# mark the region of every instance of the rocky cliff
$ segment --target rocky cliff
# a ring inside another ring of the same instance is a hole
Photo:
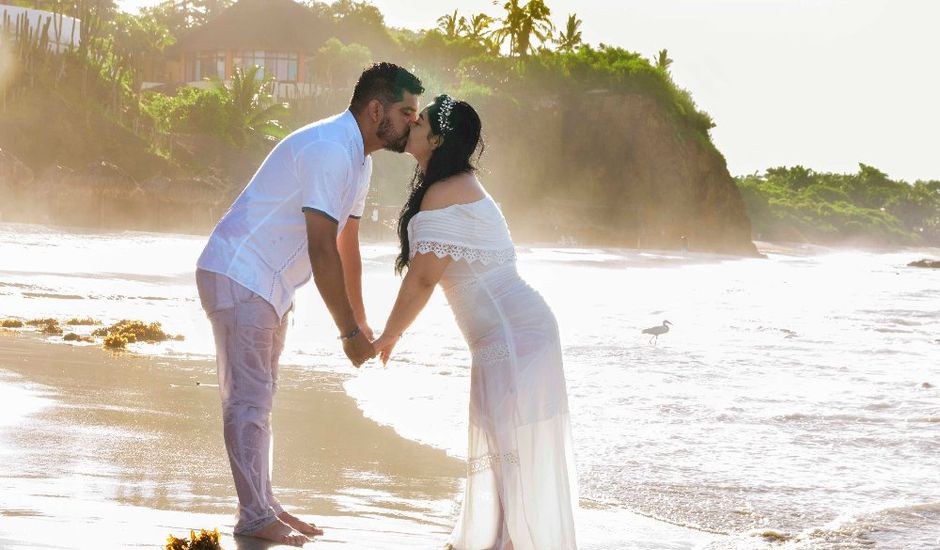
[[[483,158],[484,178],[498,198],[503,197],[516,238],[645,248],[682,249],[742,255],[758,254],[750,238],[751,228],[742,198],[721,154],[704,137],[695,135],[670,119],[656,101],[648,96],[601,93],[540,99],[538,109],[516,119],[482,114],[488,147]]]
[[[672,120],[658,101],[648,96],[600,92],[565,96],[547,95],[521,105],[496,97],[472,101],[481,112],[487,148],[480,163],[483,182],[503,206],[517,241],[669,249],[749,255],[758,253],[750,239],[750,225],[741,196],[721,156],[705,137]],[[8,220],[115,228],[207,232],[254,171],[256,162],[236,167],[231,155],[203,151],[194,157],[220,159],[212,162],[221,178],[164,172],[139,160],[148,153],[144,150],[101,157],[106,151],[93,148],[83,153],[75,148],[27,147],[36,140],[15,139],[18,154],[25,148],[25,157],[32,161],[35,183],[28,167],[9,154],[0,159],[0,213]],[[407,157],[383,153],[377,156],[371,199],[385,216],[395,216],[415,164]],[[377,238],[394,238],[381,220],[366,232]],[[122,144],[125,150],[136,143],[129,139]],[[55,167],[63,161],[72,168]]]

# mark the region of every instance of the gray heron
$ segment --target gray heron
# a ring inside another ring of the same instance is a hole
[[[664,320],[662,324],[657,326],[652,327],[642,330],[642,334],[648,334],[652,335],[648,343],[654,344],[658,342],[658,336],[665,333],[669,332],[670,328],[669,328],[672,324],[669,320]]]

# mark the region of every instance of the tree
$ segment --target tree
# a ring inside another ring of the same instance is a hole
[[[492,33],[488,28],[494,23],[495,19],[488,15],[480,13],[472,16],[468,21],[465,21],[464,29],[464,36],[469,39],[476,41],[484,45],[489,45],[488,35]]]
[[[494,38],[500,46],[508,37],[510,54],[523,57],[537,50],[533,41],[533,36],[543,43],[550,40],[554,28],[549,18],[551,11],[542,0],[530,0],[526,5],[521,6],[518,0],[508,0],[503,6],[506,14],[502,20],[502,25],[494,34]]]
[[[458,11],[456,10],[451,14],[446,14],[437,19],[438,28],[446,38],[453,40],[457,39],[467,26],[467,20],[462,16],[458,18]]]
[[[176,41],[167,27],[152,15],[144,15],[136,16],[126,13],[118,13],[110,23],[108,30],[113,38],[116,52],[120,55],[125,57],[129,64],[133,68],[135,89],[139,88],[141,73],[145,65],[156,66],[161,63],[164,49]]]
[[[512,56],[517,50],[518,37],[521,27],[521,21],[524,16],[523,9],[519,4],[519,0],[510,0],[502,6],[506,13],[504,17],[500,20],[501,26],[494,32],[493,38],[500,47],[507,38],[509,41],[509,52]]]
[[[569,53],[579,46],[582,42],[582,34],[580,30],[582,22],[575,14],[570,14],[567,20],[565,30],[555,38],[559,51]]]
[[[245,147],[253,141],[276,141],[286,136],[287,131],[280,122],[289,113],[286,105],[275,102],[271,93],[275,80],[270,77],[262,79],[257,78],[260,67],[254,66],[245,70],[239,67],[235,68],[233,76],[229,85],[217,77],[211,77],[212,86],[221,101],[227,116],[225,123],[228,136],[235,145]]]
[[[668,72],[669,66],[673,63],[672,59],[668,57],[668,53],[667,49],[663,49],[659,51],[655,60],[655,64],[656,68],[664,72]]]
[[[336,0],[332,5],[313,0],[308,0],[304,3],[321,20],[332,23],[334,36],[347,44],[355,43],[365,45],[376,57],[385,57],[397,52],[398,46],[385,24],[384,16],[379,9],[370,3],[352,0]]]
[[[188,30],[205,24],[233,4],[233,0],[166,0],[155,6],[141,9],[141,15],[153,18],[168,29],[173,36],[178,38]]]
[[[118,11],[116,0],[13,0],[0,2],[0,4],[8,4],[58,13],[74,17],[80,17],[89,12],[104,20],[110,20]]]
[[[339,87],[344,89],[351,88],[364,67],[368,66],[372,59],[372,55],[368,48],[359,44],[344,45],[338,38],[330,38],[318,51],[312,60],[311,67],[317,82],[326,83],[329,88]]]

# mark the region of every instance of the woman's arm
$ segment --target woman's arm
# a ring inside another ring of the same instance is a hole
[[[397,299],[381,337],[372,344],[383,363],[387,362],[394,347],[403,333],[411,324],[426,304],[451,259],[450,257],[439,258],[433,253],[414,254],[410,262],[407,273],[402,283]],[[473,202],[486,196],[485,191],[471,172],[457,175],[435,183],[427,190],[421,205],[421,211],[445,208],[455,204]],[[413,248],[417,243],[410,243]]]
[[[402,283],[394,306],[381,337],[373,343],[383,363],[387,363],[392,350],[404,331],[410,326],[427,303],[435,287],[451,259],[447,256],[439,258],[433,253],[421,253],[414,256],[411,261]]]

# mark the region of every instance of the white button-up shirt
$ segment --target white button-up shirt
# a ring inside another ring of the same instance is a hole
[[[197,268],[225,275],[267,300],[281,317],[289,310],[296,290],[311,278],[312,270],[307,251],[306,225],[304,211],[314,211],[336,222],[341,232],[349,217],[362,217],[372,171],[372,158],[364,155],[363,139],[353,113],[347,112],[313,123],[294,132],[275,146],[242,192],[214,229],[197,263]]]

